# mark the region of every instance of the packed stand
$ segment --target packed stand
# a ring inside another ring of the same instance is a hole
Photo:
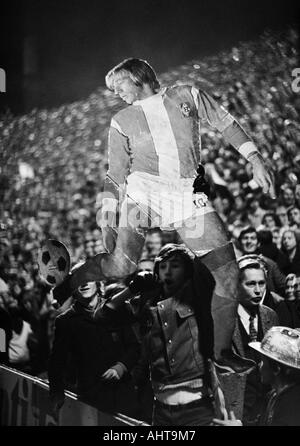
[[[124,105],[103,87],[84,100],[65,105],[53,110],[33,110],[27,115],[15,117],[8,113],[1,117],[0,125],[1,155],[0,171],[1,217],[0,240],[0,320],[8,335],[7,354],[1,356],[3,362],[20,370],[47,378],[48,356],[53,344],[55,318],[73,304],[72,297],[60,308],[55,307],[50,286],[39,276],[36,260],[38,251],[43,241],[48,238],[59,239],[69,248],[73,265],[104,250],[96,217],[101,201],[101,190],[107,168],[106,140],[111,116]],[[298,149],[300,140],[299,95],[292,91],[292,71],[297,65],[297,32],[291,29],[280,35],[264,34],[257,42],[241,43],[230,51],[200,60],[196,59],[160,76],[162,83],[172,84],[176,79],[202,87],[209,92],[235,116],[251,136],[272,169],[275,179],[277,199],[273,200],[263,194],[253,181],[249,165],[214,131],[203,128],[201,156],[212,191],[212,202],[231,233],[237,256],[257,256],[267,269],[267,288],[263,298],[264,305],[277,313],[281,325],[294,328],[299,327],[300,315],[299,295],[300,281],[300,157]],[[155,258],[164,244],[181,242],[174,233],[152,228],[147,236],[138,271],[153,272]]]

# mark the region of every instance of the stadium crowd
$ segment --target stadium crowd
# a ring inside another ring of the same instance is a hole
[[[8,356],[1,353],[1,360],[13,367],[47,379],[48,361],[54,338],[54,322],[57,315],[63,313],[72,303],[71,297],[60,307],[54,303],[51,288],[38,273],[37,254],[44,240],[51,238],[60,240],[68,247],[73,265],[104,250],[96,216],[101,202],[101,190],[107,168],[106,140],[111,116],[123,106],[112,93],[101,87],[85,100],[65,105],[53,110],[33,110],[27,115],[14,117],[8,112],[0,118],[1,161],[0,166],[0,293],[1,327],[8,327],[9,335]],[[162,83],[173,84],[176,79],[203,87],[235,116],[254,140],[274,174],[277,198],[273,200],[263,194],[253,181],[250,166],[211,129],[203,129],[201,156],[212,191],[212,203],[230,232],[237,256],[258,255],[268,270],[268,294],[264,293],[264,305],[276,312],[281,325],[292,328],[300,327],[300,156],[298,148],[300,141],[300,96],[292,90],[292,71],[297,65],[297,32],[291,29],[279,35],[265,33],[258,41],[241,43],[230,51],[190,62],[160,76]],[[155,258],[164,244],[178,242],[174,233],[152,228],[147,235],[143,254],[137,271],[153,271]],[[103,297],[107,295],[111,283],[101,284]],[[145,398],[144,393],[137,398]]]

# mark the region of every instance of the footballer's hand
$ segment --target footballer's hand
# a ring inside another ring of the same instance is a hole
[[[273,175],[266,165],[262,157],[259,153],[254,153],[249,157],[248,161],[252,164],[253,170],[253,178],[256,183],[260,186],[265,194],[269,193],[270,197],[274,199],[276,198]]]

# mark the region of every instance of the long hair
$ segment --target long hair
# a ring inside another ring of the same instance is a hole
[[[186,280],[192,277],[193,271],[193,263],[192,254],[184,245],[169,243],[162,247],[158,255],[155,259],[154,264],[154,275],[158,277],[159,273],[159,265],[163,262],[174,256],[179,256],[183,261],[185,269],[185,278]]]
[[[188,302],[195,311],[195,317],[197,322],[199,335],[199,345],[200,351],[205,359],[213,357],[214,339],[214,334],[212,313],[211,306],[213,293],[216,283],[212,274],[202,261],[183,245],[169,243],[164,246],[155,260],[154,270],[154,274],[158,275],[159,264],[172,256],[177,255],[181,257],[185,265],[185,279],[190,280],[190,284],[192,293],[192,301]],[[181,297],[186,298],[186,293],[184,292]]]
[[[115,91],[114,90],[115,79],[121,78],[128,75],[137,86],[141,86],[144,84],[148,84],[156,93],[160,88],[160,84],[157,78],[156,74],[154,70],[148,62],[144,60],[136,58],[128,58],[123,61],[111,69],[106,75],[105,80],[107,86],[111,91]]]
[[[281,251],[285,254],[286,254],[287,256],[288,252],[283,243],[283,239],[284,235],[288,232],[292,233],[295,239],[296,243],[296,249],[299,250],[299,243],[297,239],[296,232],[294,229],[290,228],[289,228],[285,230],[284,230],[282,234],[281,243]]]

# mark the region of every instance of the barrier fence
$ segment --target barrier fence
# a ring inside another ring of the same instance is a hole
[[[77,395],[66,390],[65,395],[66,395],[65,402],[59,413],[59,419],[55,420],[50,410],[48,390],[48,384],[43,380],[18,371],[5,366],[0,366],[0,425],[3,426],[147,426],[146,422],[136,420],[119,413],[111,414],[99,411],[95,408],[78,400]]]

